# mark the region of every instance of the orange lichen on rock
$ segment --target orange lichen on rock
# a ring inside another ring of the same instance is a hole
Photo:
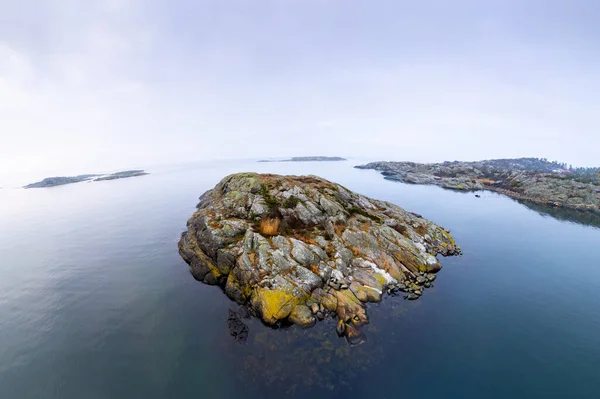
[[[279,227],[281,222],[279,218],[273,218],[267,217],[261,220],[260,229],[261,234],[267,235],[270,236],[276,235],[278,233]]]

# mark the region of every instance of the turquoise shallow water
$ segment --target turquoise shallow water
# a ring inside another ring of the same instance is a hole
[[[432,187],[405,185],[384,180],[375,172],[352,169],[352,163],[258,163],[246,161],[158,168],[146,177],[34,190],[0,190],[0,398],[214,398],[315,397],[320,398],[345,397],[497,398],[516,397],[598,398],[600,394],[600,231],[594,218],[578,218],[542,208],[532,209],[494,193],[482,193],[482,198]],[[218,288],[195,282],[177,252],[177,241],[200,195],[226,175],[239,170],[291,174],[318,174],[372,197],[391,201],[451,229],[465,256],[441,260],[444,266],[434,286],[418,301],[410,302],[388,297],[369,309],[371,324],[365,328],[368,343],[352,348],[336,336],[330,321],[313,328],[272,330],[251,319],[248,344],[238,344],[227,334],[227,310],[235,307]]]

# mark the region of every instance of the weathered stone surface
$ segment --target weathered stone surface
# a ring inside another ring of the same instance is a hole
[[[344,322],[345,321],[339,320],[336,326],[336,331],[338,335],[338,336],[342,337],[345,331],[346,326]]]
[[[299,325],[303,327],[310,327],[314,325],[316,321],[310,309],[305,305],[296,305],[288,318],[293,323]]]
[[[284,176],[243,173],[225,177],[214,189],[202,195],[196,211],[190,219],[179,243],[180,254],[189,265],[193,276],[200,281],[221,286],[229,297],[240,304],[246,305],[267,324],[274,325],[285,321],[307,327],[331,313],[340,320],[349,342],[361,342],[363,337],[354,328],[368,323],[366,303],[381,301],[383,292],[397,292],[399,287],[412,292],[423,289],[415,282],[431,281],[441,266],[435,255],[454,255],[461,252],[447,231],[418,215],[406,211],[392,204],[364,197],[336,184],[314,176]]]

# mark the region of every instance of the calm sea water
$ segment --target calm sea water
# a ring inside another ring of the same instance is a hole
[[[191,165],[155,169],[146,177],[34,190],[0,190],[0,398],[223,398],[316,397],[525,398],[537,397],[600,398],[600,229],[589,218],[575,224],[576,215],[546,214],[543,208],[532,209],[497,194],[483,193],[481,198],[431,187],[406,185],[383,180],[376,172],[352,169],[352,163],[258,163],[249,161]],[[444,267],[434,285],[420,300],[412,302],[387,297],[382,304],[370,306],[371,324],[364,329],[369,341],[353,348],[337,337],[331,320],[311,329],[272,330],[251,319],[248,344],[238,344],[227,332],[227,312],[236,306],[218,289],[194,281],[177,252],[177,241],[202,192],[213,187],[223,176],[240,170],[289,174],[317,174],[371,197],[390,201],[450,228],[464,252],[463,257],[442,259]]]

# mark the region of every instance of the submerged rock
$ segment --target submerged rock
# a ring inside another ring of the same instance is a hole
[[[248,173],[226,176],[214,189],[202,195],[196,211],[190,219],[179,243],[179,251],[196,279],[208,284],[220,285],[228,296],[238,303],[247,306],[269,326],[292,322],[307,328],[331,311],[344,326],[343,332],[352,336],[349,342],[362,342],[363,338],[353,328],[369,323],[365,303],[380,301],[386,288],[401,289],[412,285],[421,290],[414,282],[430,280],[441,267],[437,254],[457,255],[460,251],[448,231],[425,219],[387,202],[374,200],[350,191],[342,186],[314,176],[284,176]]]
[[[229,312],[228,321],[227,319],[228,329],[230,334],[236,341],[244,343],[247,341],[248,333],[248,329],[247,325],[243,323],[240,319],[240,317],[244,317],[237,312],[230,309]]]
[[[348,343],[353,346],[358,345],[363,343],[367,340],[366,339],[364,334],[354,327],[349,324],[345,326],[344,336],[346,337]]]
[[[299,325],[303,327],[310,327],[314,325],[316,321],[310,309],[305,305],[296,305],[289,316],[289,320],[293,323]],[[320,319],[323,317],[319,317],[319,311],[316,316]]]

